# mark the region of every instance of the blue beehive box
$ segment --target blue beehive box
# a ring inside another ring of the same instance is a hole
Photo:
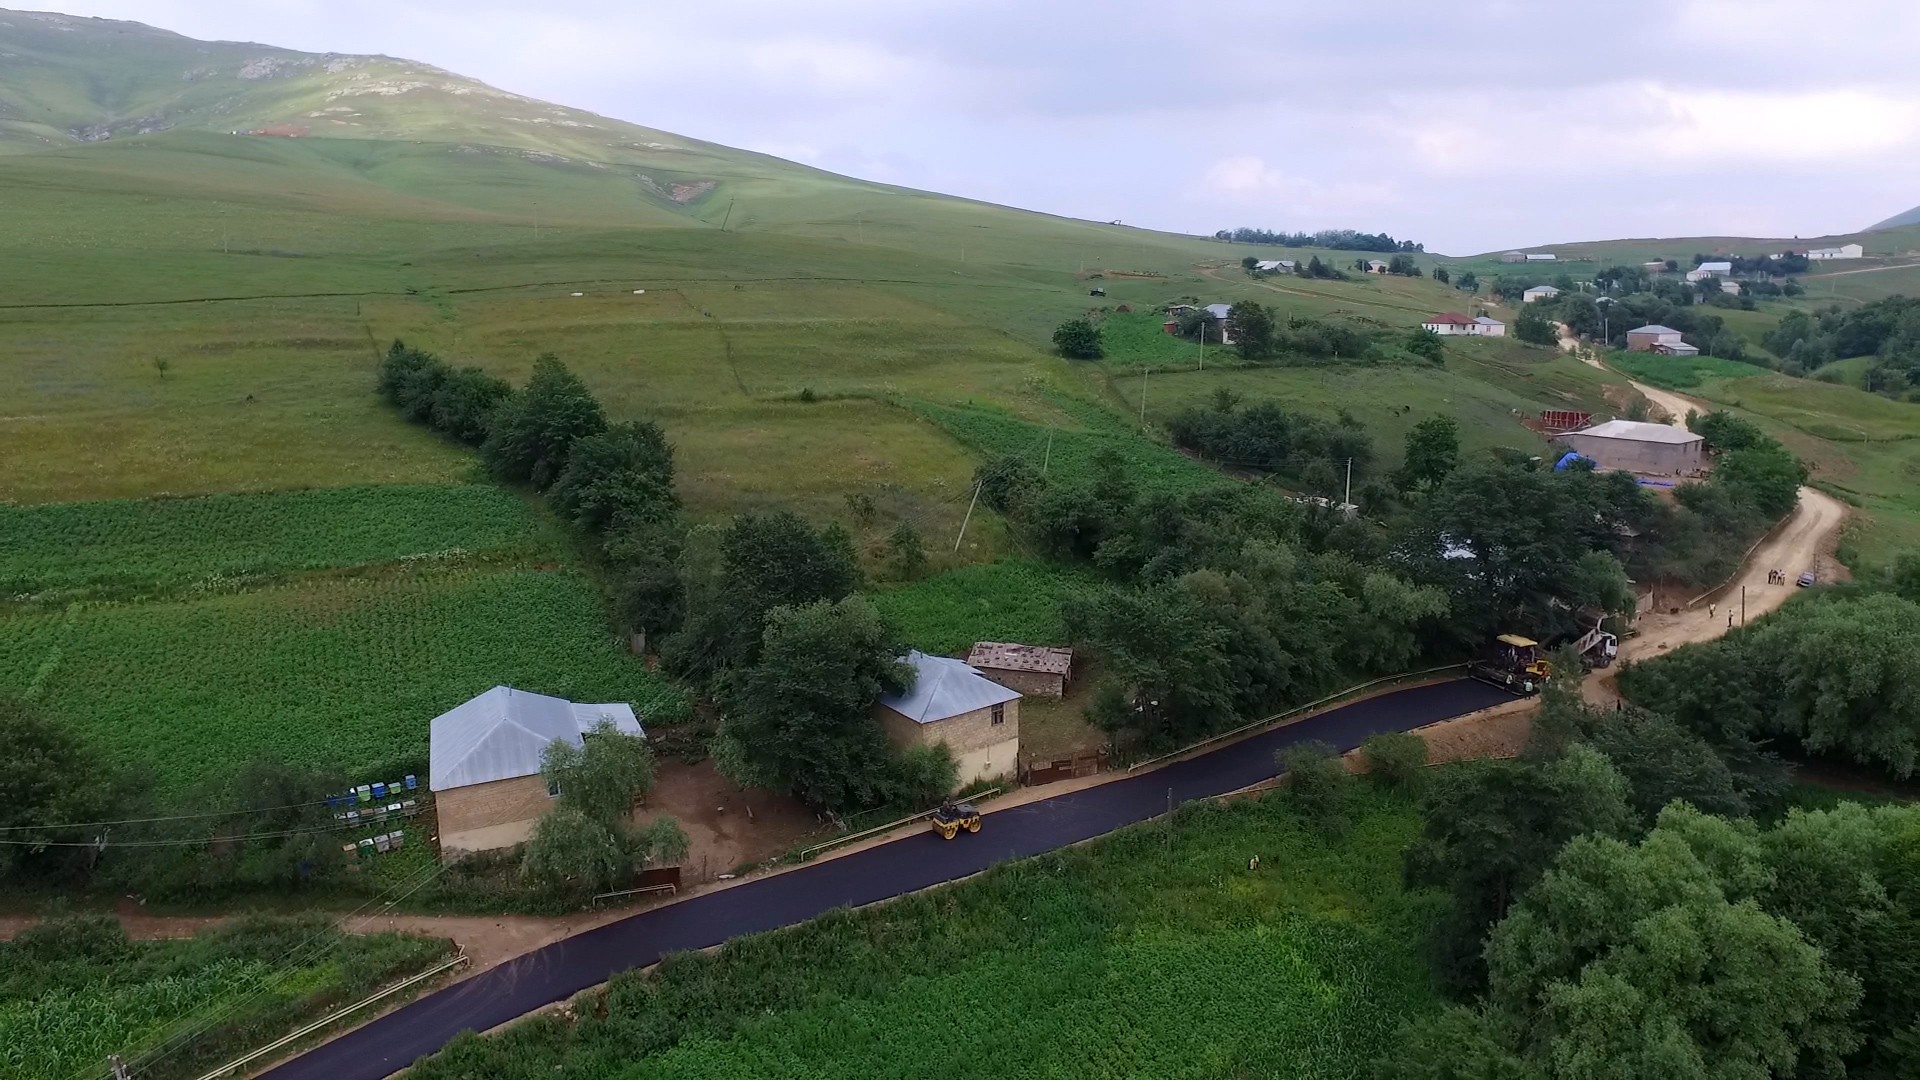
[[[377,782],[372,785],[372,794],[375,799],[384,799],[387,794],[387,785],[383,782]]]
[[[414,790],[418,787],[418,783],[416,775],[412,774],[406,774],[404,781],[406,790]]]

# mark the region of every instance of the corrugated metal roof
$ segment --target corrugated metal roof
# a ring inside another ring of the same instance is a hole
[[[919,723],[930,723],[1020,698],[1021,694],[991,681],[963,661],[912,651],[901,660],[915,668],[917,677],[913,688],[905,694],[881,697],[881,704]]]
[[[1224,320],[1230,317],[1230,305],[1224,304],[1209,304],[1206,309],[1213,318]]]
[[[582,746],[582,735],[606,721],[625,734],[644,738],[644,733],[629,703],[575,704],[564,699],[498,686],[431,720],[429,788],[436,791],[538,774],[544,749],[556,740]]]
[[[985,668],[1012,671],[1023,671],[1065,675],[1069,673],[1073,655],[1071,649],[996,642],[978,642],[970,651],[967,662],[976,669]]]
[[[1649,333],[1660,334],[1672,334],[1676,335],[1683,332],[1660,324],[1648,324],[1628,331],[1629,334],[1645,334]]]
[[[1613,420],[1569,434],[1645,442],[1675,444],[1684,444],[1703,441],[1703,437],[1685,429],[1665,425],[1623,420]]]

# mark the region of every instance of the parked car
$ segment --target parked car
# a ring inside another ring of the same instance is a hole
[[[1818,579],[1816,575],[1813,571],[1809,570],[1802,573],[1799,577],[1797,583],[1801,587],[1809,587],[1817,584]]]

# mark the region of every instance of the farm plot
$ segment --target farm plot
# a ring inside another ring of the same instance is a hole
[[[532,554],[544,541],[541,520],[527,502],[491,485],[395,485],[177,499],[127,500],[0,508],[0,596],[72,589],[130,590],[217,584],[221,581],[419,559],[496,559]]]
[[[1061,615],[1061,602],[1094,584],[1095,578],[1058,565],[1025,560],[1008,561],[958,568],[920,581],[874,594],[874,604],[911,646],[936,655],[962,656],[977,641],[1007,641],[1039,645],[1065,645],[1066,632]]]
[[[1101,406],[1056,394],[1047,398],[1065,421],[1052,428],[993,406],[920,403],[914,407],[962,442],[988,458],[1011,456],[1021,458],[1036,470],[1044,468],[1050,480],[1075,483],[1092,479],[1092,459],[1103,450],[1112,450],[1126,463],[1127,471],[1143,492],[1182,491],[1230,482],[1221,473],[1143,435]]]
[[[1445,897],[1401,887],[1400,851],[1420,833],[1413,806],[1368,790],[1357,795],[1347,835],[1332,842],[1302,828],[1282,796],[1184,810],[1172,822],[1142,825],[1084,847],[996,868],[970,882],[732,943],[712,954],[677,954],[651,973],[617,976],[600,1002],[532,1019],[490,1039],[467,1036],[410,1074],[420,1080],[500,1075],[564,1075],[580,1079],[939,1076],[991,1080],[1012,1076],[1365,1077],[1402,1023],[1439,1005],[1422,953],[1423,929],[1444,910]]]
[[[64,613],[0,618],[0,655],[23,654],[27,660],[0,667],[0,693],[22,693],[77,730],[121,765],[148,768],[158,791],[178,792],[229,773],[254,756],[270,754],[311,767],[351,769],[418,761],[426,750],[429,719],[495,684],[582,700],[630,702],[655,723],[684,714],[685,700],[615,644],[592,585],[576,572],[462,570],[412,572],[378,578],[326,579],[207,598],[134,604],[81,604]]]

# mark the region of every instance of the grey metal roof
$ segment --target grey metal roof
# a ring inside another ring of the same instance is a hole
[[[1213,318],[1224,320],[1230,317],[1230,305],[1224,304],[1210,304],[1206,309]]]
[[[429,789],[437,791],[538,774],[544,749],[557,740],[579,747],[585,734],[606,721],[628,736],[645,737],[629,703],[575,704],[564,699],[497,686],[431,720]]]
[[[1685,429],[1666,425],[1622,420],[1612,420],[1569,434],[1634,441],[1671,444],[1684,444],[1704,441],[1702,436]]]
[[[1021,694],[991,681],[963,661],[912,651],[901,660],[915,668],[917,677],[913,688],[903,695],[890,695],[880,698],[881,704],[921,724],[930,723],[1020,698]]]
[[[1644,334],[1648,333],[1663,334],[1681,334],[1681,331],[1659,324],[1648,324],[1628,331],[1629,334]]]

